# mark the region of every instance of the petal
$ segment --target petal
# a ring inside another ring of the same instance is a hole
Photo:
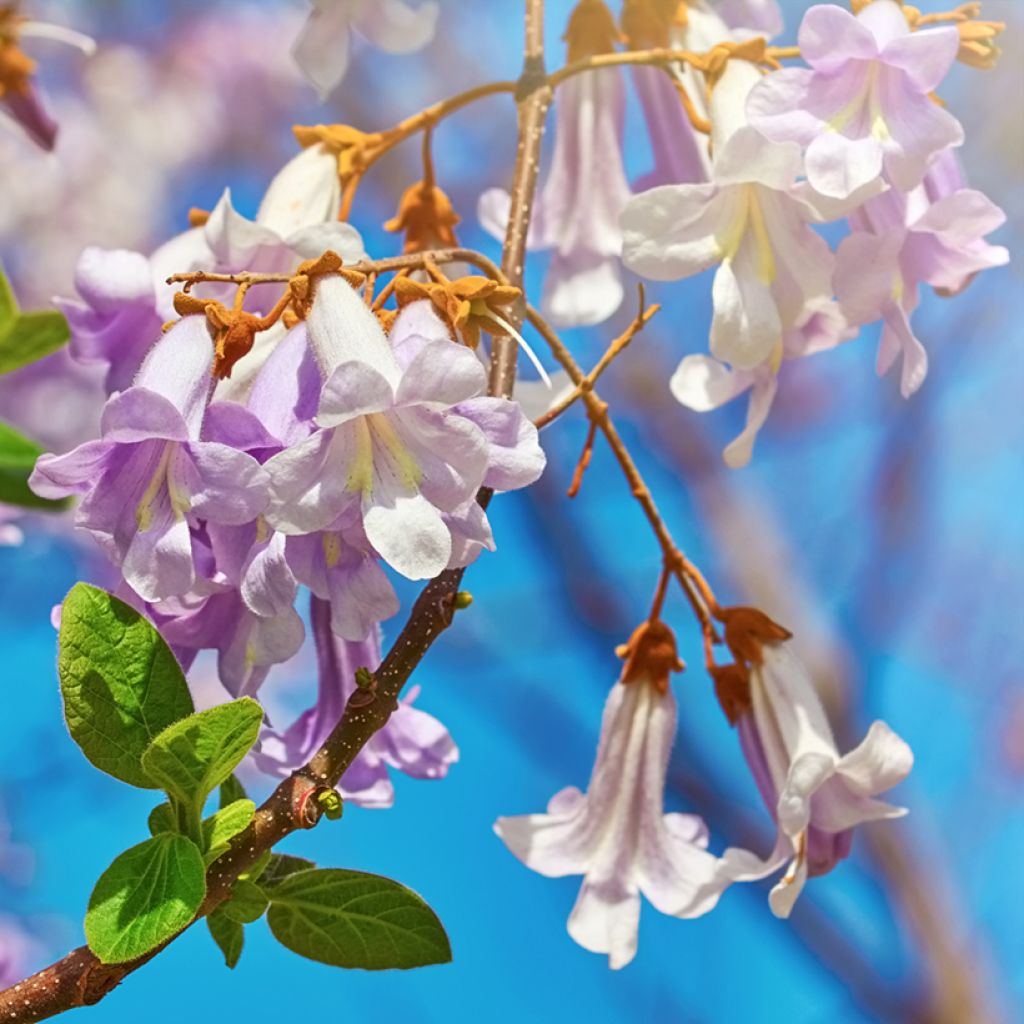
[[[771,889],[769,896],[769,906],[775,916],[784,919],[788,918],[806,882],[808,869],[806,858],[801,857],[793,860],[782,879]]]
[[[391,385],[376,369],[360,361],[343,362],[335,368],[323,386],[316,421],[319,426],[326,428],[339,426],[364,415],[383,412],[391,408],[395,400]]]
[[[468,419],[482,430],[490,448],[484,485],[498,491],[509,491],[528,486],[536,481],[545,469],[546,457],[540,446],[536,426],[524,415],[519,402],[481,396],[461,403],[453,411]]]
[[[478,358],[467,348],[446,340],[429,343],[413,358],[403,375],[395,400],[397,405],[404,406],[425,402],[434,402],[446,405],[452,405],[480,395],[486,391],[486,373]]]
[[[891,301],[894,283],[898,270],[897,258],[902,242],[901,231],[880,236],[865,232],[855,232],[841,242],[837,251],[834,286],[843,314],[851,324],[867,324],[879,319],[886,304]]]
[[[791,763],[785,785],[779,796],[777,813],[780,828],[793,839],[809,825],[811,817],[811,798],[834,773],[837,759],[824,753],[809,752],[796,757]]]
[[[101,419],[101,430],[105,443],[132,443],[153,439],[188,442],[191,430],[180,412],[167,398],[144,387],[135,386],[111,397],[104,408]]]
[[[557,327],[564,328],[596,325],[610,318],[622,304],[624,292],[618,255],[608,257],[585,252],[564,254],[558,251],[553,256],[544,280],[541,308],[548,320]]]
[[[359,558],[355,566],[349,569],[337,568],[329,571],[327,579],[331,601],[331,629],[345,641],[358,642],[366,640],[378,623],[394,616],[401,608],[396,594],[387,576],[374,557]]]
[[[348,66],[350,44],[350,24],[353,17],[353,4],[349,2],[316,2],[291,50],[293,58],[308,81],[317,89],[321,99],[325,99],[341,81],[345,74]]]
[[[715,276],[712,291],[714,310],[710,339],[711,352],[716,358],[731,363],[741,369],[752,369],[769,358],[781,340],[782,326],[775,300],[770,287],[761,281],[741,248],[739,261],[727,260],[722,263]]]
[[[822,70],[833,69],[852,59],[869,60],[878,55],[878,45],[869,27],[842,8],[830,4],[811,7],[804,16],[799,30],[798,39],[801,55],[805,61],[813,67]]]
[[[336,221],[340,206],[340,188],[337,159],[321,142],[303,150],[281,169],[269,185],[258,210],[257,221],[283,238],[287,238],[307,227]],[[338,252],[346,259],[345,253]]]
[[[200,518],[228,525],[241,525],[252,521],[266,509],[268,502],[269,474],[250,455],[214,442],[197,442],[188,446],[189,462],[196,475],[189,480],[188,488],[191,493],[191,511]]]
[[[625,206],[621,220],[623,235],[623,261],[630,270],[654,280],[671,280],[691,276],[711,266],[722,257],[715,233],[728,213],[728,198],[719,194],[713,184],[664,186],[635,197]]]
[[[203,228],[204,236],[219,266],[233,270],[251,267],[256,262],[261,249],[273,250],[281,248],[283,243],[279,235],[269,228],[239,214],[232,205],[230,189],[225,189]]]
[[[883,344],[887,346],[889,352],[902,352],[901,382],[900,387],[902,397],[908,398],[918,390],[927,375],[928,367],[928,355],[923,345],[913,332],[908,315],[901,306],[891,301],[886,308],[884,315]],[[883,365],[882,351],[880,348],[879,359],[879,368]]]
[[[452,341],[451,333],[448,327],[435,312],[432,302],[426,298],[409,304],[402,309],[391,330],[389,339],[401,367],[405,371],[417,354],[427,345],[435,342]]]
[[[287,333],[269,357],[254,381],[249,396],[248,407],[260,420],[269,432],[283,444],[295,444],[309,436],[320,399],[322,380],[307,339],[306,327],[303,322]]]
[[[402,54],[420,50],[433,39],[440,10],[438,3],[428,0],[413,6],[402,0],[376,0],[363,8],[355,23],[355,27],[375,46],[387,52]]]
[[[874,721],[870,727],[864,739],[859,746],[842,757],[837,766],[837,771],[856,793],[868,796],[874,796],[891,788],[906,778],[912,768],[914,759],[911,748],[884,721]]]
[[[191,589],[195,579],[190,532],[186,520],[174,513],[165,487],[150,504],[151,518],[147,529],[137,529],[125,553],[121,568],[125,579],[144,600],[152,602],[186,593]]]
[[[412,580],[433,578],[446,568],[452,552],[451,536],[437,508],[421,495],[389,494],[381,488],[374,487],[373,503],[364,511],[364,526],[368,540],[387,563],[399,573]]]
[[[283,534],[274,533],[267,544],[255,550],[244,569],[240,591],[243,600],[248,608],[257,615],[268,618],[278,615],[294,604],[297,592],[297,584],[286,558],[286,539]]]
[[[812,821],[815,828],[831,833],[841,833],[865,822],[900,818],[908,812],[904,809],[851,791],[845,780],[835,775],[823,784],[812,798]]]
[[[903,70],[917,89],[924,94],[933,92],[940,84],[955,62],[960,44],[959,31],[954,25],[918,31],[894,38],[886,44],[880,56],[885,63]]]
[[[775,142],[767,138],[752,126],[743,126],[735,132],[715,159],[714,174],[716,184],[720,189],[732,184],[754,183],[776,191],[787,191],[794,183],[801,170],[801,153],[799,143],[792,141]]]
[[[306,440],[271,458],[265,466],[270,476],[270,500],[265,516],[272,527],[287,535],[310,533],[325,529],[350,505],[356,501],[356,494],[347,487],[352,457],[345,426],[319,431]]]
[[[882,106],[886,126],[891,137],[884,142],[886,172],[891,182],[899,189],[907,192],[920,185],[933,158],[943,150],[961,145],[964,140],[963,128],[953,115],[942,109],[926,97],[912,91],[903,76],[892,73],[881,78]]]
[[[641,850],[639,884],[642,893],[660,912],[682,918],[692,918],[711,911],[728,882],[719,873],[718,860],[695,842],[701,839],[707,844],[707,831],[702,820],[696,816],[666,815],[653,834],[645,836]],[[667,827],[669,819],[681,819],[685,821],[675,823],[671,829]]]
[[[753,385],[755,377],[751,372],[731,370],[721,363],[708,356],[696,354],[684,357],[670,380],[670,390],[678,402],[694,411],[703,412],[716,408],[731,400]]]
[[[112,445],[100,440],[85,443],[63,455],[46,454],[39,457],[29,479],[29,487],[40,497],[56,500],[70,496],[88,493],[99,479],[110,457]]]
[[[640,910],[640,897],[634,886],[626,886],[615,879],[591,881],[588,876],[584,881],[568,922],[568,933],[578,944],[592,952],[607,953],[609,960],[609,967],[614,970],[626,966],[636,955]]]
[[[584,809],[576,795],[580,792],[571,787],[556,794],[549,806],[549,813],[497,818],[493,829],[511,852],[529,868],[547,877],[559,877],[582,874],[586,871],[589,852],[577,824],[577,817]]]
[[[892,41],[904,38],[911,33],[905,16],[901,8],[902,0],[873,0],[857,17],[858,22],[869,29],[880,51],[887,47]]]
[[[758,433],[766,421],[777,391],[777,376],[769,372],[761,375],[751,391],[744,431],[726,446],[723,452],[724,461],[730,468],[737,469],[747,465],[752,457],[753,447]]]
[[[346,264],[355,263],[367,258],[362,238],[358,231],[348,223],[332,220],[327,222],[310,224],[287,235],[285,243],[287,247],[303,259],[315,259],[328,250],[336,252]]]
[[[832,198],[844,199],[881,176],[883,161],[883,148],[875,138],[850,139],[837,132],[824,132],[811,142],[806,153],[807,178],[811,186],[822,195]]]
[[[751,90],[746,103],[746,112],[750,125],[770,139],[777,141],[794,141],[806,146],[822,129],[821,118],[809,109],[809,93],[816,76],[811,70],[800,68],[785,68],[767,75]]]
[[[477,213],[482,229],[497,239],[502,240],[506,231],[511,205],[511,196],[504,188],[491,188],[483,192],[478,199]]]

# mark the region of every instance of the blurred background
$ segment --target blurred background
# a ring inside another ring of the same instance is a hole
[[[809,885],[789,923],[772,918],[761,885],[735,886],[707,918],[685,923],[643,910],[638,958],[618,974],[571,942],[564,929],[579,879],[546,880],[522,868],[490,830],[496,816],[541,810],[556,789],[588,780],[605,696],[619,669],[613,650],[645,613],[660,564],[657,548],[601,442],[578,499],[564,498],[587,428],[577,411],[543,433],[550,467],[539,485],[491,506],[499,549],[470,568],[465,581],[476,600],[418,670],[419,705],[445,721],[462,754],[444,782],[397,781],[394,809],[357,810],[287,843],[287,851],[396,877],[424,895],[450,930],[455,963],[410,973],[365,974],[312,965],[277,947],[263,923],[248,929],[242,962],[230,976],[203,928],[194,928],[94,1010],[94,1022],[207,1020],[230,1012],[257,1021],[312,1014],[421,1022],[486,1021],[819,1022],[899,1021],[964,1023],[1024,1020],[1024,415],[1024,294],[1019,261],[981,276],[954,301],[926,294],[914,324],[932,360],[925,387],[905,402],[894,377],[875,378],[875,329],[836,351],[791,366],[749,469],[726,470],[719,449],[741,429],[744,402],[698,416],[673,401],[665,382],[683,354],[705,351],[710,315],[710,276],[649,290],[666,308],[608,374],[601,386],[676,536],[727,603],[755,602],[794,631],[849,746],[881,716],[915,748],[915,771],[893,798],[912,809],[907,819],[859,832],[851,860]],[[54,47],[42,61],[42,78],[63,130],[54,155],[42,155],[10,132],[0,132],[0,255],[26,308],[73,294],[73,265],[86,244],[147,250],[186,227],[189,207],[211,208],[227,185],[237,208],[251,216],[273,172],[295,152],[291,124],[340,121],[380,129],[430,102],[481,81],[518,75],[522,3],[443,0],[439,35],[424,52],[399,58],[357,44],[345,82],[324,104],[298,74],[287,51],[306,10],[301,2],[34,0],[29,11],[95,34],[100,51],[88,62]],[[61,719],[50,611],[76,579],[104,580],[97,553],[62,520],[36,516],[0,522],[0,636],[6,704],[0,723],[0,980],[8,984],[82,941],[81,919],[93,881],[116,853],[142,839],[152,799],[93,770],[68,737]],[[767,818],[702,669],[698,632],[676,595],[668,610],[691,670],[676,680],[681,723],[670,772],[669,809],[697,810],[709,821],[715,850],[738,842],[766,852],[773,841]],[[1024,3],[987,0],[983,15],[1009,23],[995,71],[956,67],[942,94],[966,128],[968,178],[1007,211],[1009,223],[991,238],[1015,251],[1024,234]],[[433,140],[438,177],[463,215],[462,241],[497,256],[474,218],[478,193],[508,181],[515,145],[513,104],[501,95],[444,123]],[[0,415],[58,450],[92,434],[101,406],[99,379],[56,359],[0,383]],[[367,179],[353,218],[375,257],[398,251],[400,240],[379,228],[421,169],[414,141],[389,156]],[[307,706],[315,689],[310,657],[274,672],[261,696],[281,713]],[[566,335],[581,363],[592,364],[633,313],[628,300],[616,321]],[[627,113],[628,168],[635,179],[651,166],[645,129],[633,98]],[[550,63],[560,63],[570,0],[548,0]],[[221,700],[209,661],[192,673],[202,703]],[[786,42],[808,3],[789,0]],[[528,285],[538,295],[545,258],[532,259]]]

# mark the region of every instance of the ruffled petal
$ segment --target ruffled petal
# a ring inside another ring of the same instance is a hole
[[[365,415],[383,412],[391,408],[395,400],[391,385],[376,369],[360,361],[343,362],[335,368],[323,386],[316,421],[323,428],[336,427]]]
[[[241,525],[252,521],[266,509],[268,502],[269,474],[248,454],[214,442],[198,442],[188,446],[189,463],[195,474],[188,482],[191,511],[200,518],[229,525]]]
[[[396,405],[407,406],[425,402],[452,405],[476,397],[486,391],[486,374],[482,365],[471,350],[447,340],[428,343],[413,358],[405,371],[395,399]]]
[[[818,5],[810,8],[804,16],[797,36],[802,58],[814,68],[825,71],[838,68],[851,59],[870,60],[878,55],[878,45],[870,28],[847,11],[833,5]]]
[[[446,568],[452,552],[451,536],[438,509],[420,494],[408,495],[388,492],[385,488],[375,487],[372,504],[364,510],[364,526],[368,540],[387,563],[399,573],[413,580],[433,578]]]
[[[640,897],[635,887],[623,885],[616,879],[593,881],[588,877],[584,880],[568,922],[569,935],[582,947],[592,952],[607,954],[610,968],[614,970],[622,968],[633,960],[637,949],[640,908]]]

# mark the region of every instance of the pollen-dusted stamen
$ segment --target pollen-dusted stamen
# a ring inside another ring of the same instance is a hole
[[[662,695],[668,691],[670,672],[683,672],[685,666],[679,657],[674,633],[662,620],[647,620],[637,627],[627,642],[616,647],[616,655],[625,661],[621,677],[622,684],[629,684],[639,681],[649,681]]]
[[[567,56],[570,63],[597,54],[612,52],[622,40],[613,15],[604,0],[580,0],[572,12],[563,38],[567,45]]]

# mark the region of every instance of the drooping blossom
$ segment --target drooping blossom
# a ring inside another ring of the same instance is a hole
[[[630,270],[659,281],[689,277],[719,263],[712,289],[714,312],[710,336],[711,355],[742,370],[753,370],[765,362],[781,358],[784,333],[800,326],[832,295],[832,252],[810,225],[822,217],[796,184],[801,166],[799,147],[794,143],[773,143],[744,122],[743,107],[750,88],[761,78],[758,70],[745,60],[732,59],[711,94],[714,160],[712,182],[659,187],[632,199],[623,213],[624,261]]]
[[[747,105],[751,124],[773,140],[796,142],[806,148],[806,173],[811,186],[824,195],[844,199],[882,175],[903,192],[919,186],[931,161],[943,150],[963,143],[963,130],[957,120],[930,98],[956,59],[960,37],[955,27],[948,26],[912,32],[897,0],[874,0],[856,16],[834,5],[817,5],[806,12],[799,33],[800,52],[811,68],[790,68],[774,72],[752,91]]]
[[[749,399],[744,430],[723,450],[723,459],[730,468],[741,468],[749,462],[758,433],[765,423],[777,394],[779,373],[788,361],[821,352],[856,336],[858,328],[849,326],[836,303],[830,300],[821,302],[802,326],[785,332],[783,339],[783,357],[781,361],[770,360],[751,370],[731,369],[710,356],[697,354],[684,357],[671,378],[670,385],[673,396],[684,406],[698,412],[714,409],[749,391]]]
[[[436,315],[425,319],[434,333],[421,345],[407,332],[416,321],[403,314],[396,323],[390,341],[359,295],[340,276],[330,273],[318,277],[306,329],[323,380],[315,420],[319,430],[268,461],[272,497],[265,517],[272,527],[289,536],[320,533],[340,521],[360,524],[371,547],[395,570],[412,579],[430,578],[448,566],[453,553],[453,535],[444,515],[459,513],[484,485],[505,489],[527,485],[541,473],[544,461],[532,425],[525,422],[517,404],[487,397],[484,369],[472,351],[452,342]],[[404,366],[397,356],[399,350],[414,354]]]
[[[884,374],[901,358],[901,393],[907,398],[922,385],[929,364],[926,350],[913,331],[910,320],[920,301],[920,286],[927,283],[946,296],[960,291],[978,271],[1006,264],[1010,255],[1004,247],[989,245],[984,236],[1004,224],[1005,213],[979,191],[961,187],[954,156],[949,153],[949,163],[941,159],[922,185],[908,195],[893,190],[871,200],[849,218],[854,231],[837,249],[835,289],[845,315],[854,324],[884,321],[877,361],[878,374]]]
[[[662,185],[706,181],[710,164],[706,141],[698,137],[684,107],[681,91],[691,84],[684,77],[683,69],[675,67],[634,66],[631,72],[646,124],[654,161],[653,170],[636,181],[634,188],[638,192]],[[680,27],[675,25],[669,5],[659,0],[625,0],[620,21],[629,50],[642,50],[658,48],[698,49],[688,43],[688,23]]]
[[[284,731],[265,730],[254,758],[258,766],[269,774],[283,776],[307,762],[341,719],[346,703],[356,688],[355,673],[360,667],[375,671],[382,660],[380,630],[376,626],[364,642],[354,643],[339,639],[331,627],[332,611],[328,602],[312,597],[310,616],[318,663],[318,701]],[[443,779],[459,753],[446,728],[436,719],[412,705],[420,690],[417,686],[397,704],[387,722],[360,751],[337,786],[343,797],[362,807],[389,808],[394,802],[394,789],[388,769],[394,769],[416,779]]]
[[[774,915],[787,918],[808,877],[826,874],[850,853],[854,827],[865,822],[903,816],[907,811],[875,798],[905,779],[914,764],[910,747],[883,721],[874,721],[861,744],[845,755],[839,753],[824,709],[805,667],[791,649],[787,632],[755,609],[726,610],[726,639],[738,663],[725,669],[731,684],[722,703],[738,731],[741,748],[760,793],[779,830],[774,851],[764,860],[748,851],[733,847],[724,852],[720,866],[723,878],[734,881],[759,879],[775,873],[785,864],[787,869],[770,892],[769,902]]]
[[[550,250],[553,254],[544,281],[540,308],[553,324],[563,327],[595,325],[607,319],[620,307],[623,297],[620,262],[622,239],[618,218],[631,193],[623,165],[622,140],[625,97],[625,85],[620,68],[606,68],[575,76],[560,87],[556,101],[555,146],[551,168],[535,203],[527,244],[530,250]],[[566,35],[570,61],[614,49],[618,34],[612,14],[602,0],[582,0],[573,11]],[[483,227],[496,237],[503,237],[508,219],[510,199],[504,189],[490,189],[481,196],[478,213]]]
[[[439,4],[431,0],[415,3],[404,0],[310,0],[312,9],[292,50],[294,58],[305,76],[325,99],[341,81],[347,70],[353,30],[364,38],[372,45],[389,53],[410,53],[423,48],[432,40],[440,10]]]
[[[42,102],[33,79],[37,63],[19,47],[22,40],[31,38],[46,39],[72,46],[88,56],[95,52],[96,42],[86,35],[56,24],[33,21],[19,14],[16,3],[0,7],[0,110],[20,126],[37,145],[48,151],[53,149],[59,128]]]
[[[352,226],[335,221],[321,222],[305,220],[315,211],[289,209],[288,190],[283,185],[273,197],[267,195],[255,222],[239,214],[232,205],[230,191],[226,190],[204,223],[181,234],[159,247],[149,258],[131,251],[86,248],[77,265],[75,283],[81,299],[56,299],[56,303],[68,319],[71,332],[70,352],[78,362],[107,366],[107,393],[122,390],[130,383],[163,323],[175,317],[173,298],[177,288],[166,283],[169,275],[198,269],[229,274],[243,270],[281,274],[328,249],[339,252],[347,262],[356,262],[364,256],[361,238]],[[243,366],[248,380],[259,361],[259,352]],[[262,301],[256,289],[252,299]]]
[[[697,917],[713,908],[721,891],[718,860],[706,850],[709,835],[702,819],[692,814],[664,813],[663,796],[669,756],[676,729],[676,702],[669,687],[669,672],[681,670],[671,632],[661,623],[645,623],[619,653],[629,657],[622,678],[613,686],[604,710],[600,741],[586,794],[571,786],[554,794],[546,813],[498,818],[494,831],[526,866],[548,877],[585,876],[568,924],[569,935],[585,949],[608,955],[610,968],[623,968],[635,955],[642,893],[660,912],[682,918]]]
[[[75,516],[77,525],[89,531],[122,572],[127,582],[147,602],[187,594],[196,582],[192,527],[199,520],[237,526],[254,520],[266,507],[268,476],[253,457],[220,443],[199,440],[202,421],[212,387],[213,349],[205,317],[185,317],[151,349],[133,386],[109,399],[103,411],[100,440],[86,442],[65,455],[42,455],[29,481],[36,493],[46,498],[83,497]]]

